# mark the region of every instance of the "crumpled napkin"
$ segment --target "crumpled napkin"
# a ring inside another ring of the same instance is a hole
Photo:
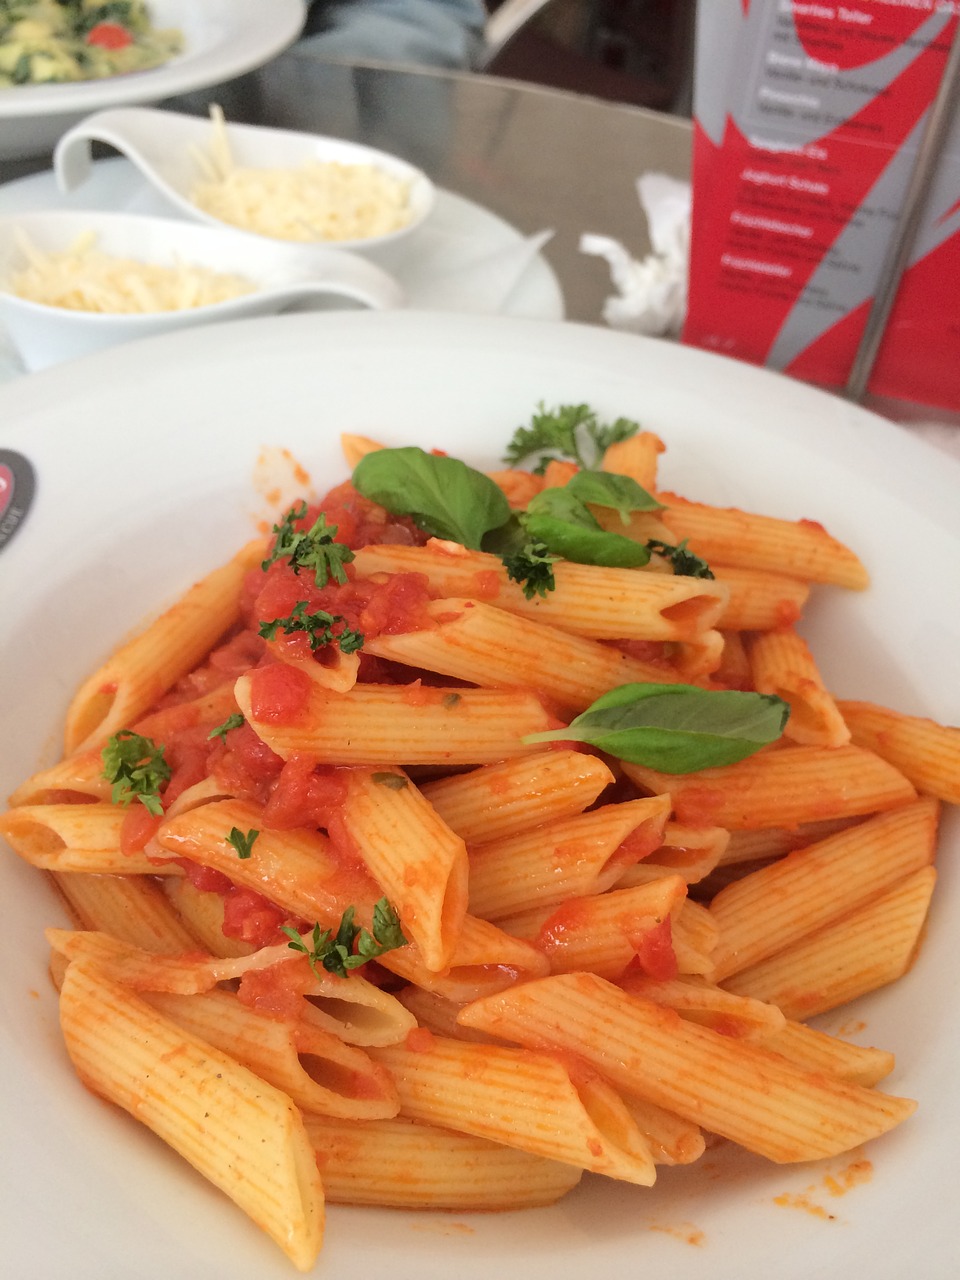
[[[659,173],[647,173],[637,180],[636,189],[646,217],[652,252],[640,260],[635,259],[621,243],[612,238],[586,233],[580,239],[580,252],[606,258],[610,267],[612,283],[618,292],[607,298],[603,308],[603,318],[611,327],[653,336],[675,336],[679,333],[685,318],[689,264],[691,184]]]

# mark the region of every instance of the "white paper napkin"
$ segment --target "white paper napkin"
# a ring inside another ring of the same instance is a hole
[[[644,259],[636,260],[618,240],[593,234],[584,234],[580,241],[581,252],[605,258],[610,266],[611,281],[617,292],[606,299],[602,316],[611,327],[654,336],[674,336],[679,333],[685,317],[689,263],[691,184],[659,173],[647,173],[636,181],[637,192],[646,219],[652,251]]]

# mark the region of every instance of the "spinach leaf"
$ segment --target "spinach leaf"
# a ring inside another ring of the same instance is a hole
[[[650,554],[645,545],[618,534],[604,531],[585,505],[566,487],[546,489],[532,499],[520,519],[530,539],[543,544],[550,553],[575,562],[613,567],[637,567],[649,563]]]

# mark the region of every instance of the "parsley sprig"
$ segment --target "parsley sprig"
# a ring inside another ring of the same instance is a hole
[[[310,939],[312,945],[308,946],[296,930],[287,925],[281,930],[288,936],[290,949],[306,955],[312,970],[318,978],[322,977],[319,967],[344,979],[353,970],[389,951],[407,945],[407,940],[403,934],[398,916],[384,896],[373,906],[372,933],[354,924],[355,907],[351,906],[344,912],[336,934],[329,929],[322,931],[318,922],[314,925]]]
[[[516,552],[502,557],[502,562],[510,579],[521,584],[525,598],[531,600],[536,595],[543,597],[556,586],[553,566],[560,557],[551,555],[545,543],[538,541],[528,541]]]
[[[245,723],[245,716],[241,713],[237,712],[230,715],[218,726],[211,731],[208,735],[208,741],[218,737],[225,740],[227,732],[240,727]]]
[[[662,556],[668,560],[675,575],[704,579],[714,579],[715,576],[706,561],[687,549],[687,539],[682,540],[677,546],[652,539],[646,542],[646,546],[649,551]]]
[[[137,798],[153,816],[162,816],[163,811],[160,799],[160,790],[171,778],[171,768],[165,759],[163,746],[159,746],[151,739],[124,728],[111,736],[101,753],[103,767],[102,776],[112,784],[112,802],[126,807]]]
[[[234,825],[226,838],[227,843],[233,847],[241,860],[249,859],[252,855],[252,848],[260,833],[258,829],[250,829],[245,834]]]
[[[302,632],[308,635],[311,650],[315,652],[324,647],[336,643],[344,654],[351,654],[362,648],[364,641],[363,634],[346,626],[346,619],[341,615],[336,615],[320,609],[307,613],[307,601],[298,601],[290,615],[259,623],[259,635],[268,640],[274,640],[279,628],[287,635]],[[339,631],[334,629],[341,623]]]
[[[529,426],[517,428],[504,454],[504,461],[511,467],[534,455],[540,455],[533,472],[541,475],[551,458],[564,457],[574,461],[585,470],[597,469],[610,445],[631,437],[639,431],[639,424],[626,418],[619,418],[611,424],[600,424],[596,413],[585,404],[565,405],[549,410],[540,402]]]
[[[348,581],[345,566],[355,558],[352,550],[343,544],[334,541],[339,526],[328,524],[325,516],[322,512],[308,531],[296,529],[295,524],[307,515],[307,504],[301,501],[290,508],[279,525],[273,525],[273,532],[277,535],[270,556],[260,565],[265,572],[276,561],[288,559],[296,575],[303,569],[314,570],[315,583],[318,588],[325,586],[331,578],[343,585]]]

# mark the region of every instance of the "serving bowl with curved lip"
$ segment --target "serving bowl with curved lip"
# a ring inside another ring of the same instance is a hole
[[[299,35],[307,14],[304,0],[148,0],[154,26],[178,28],[184,34],[184,51],[161,67],[98,80],[19,86],[0,91],[0,161],[49,154],[59,137],[74,123],[93,112],[130,103],[152,103],[231,80],[264,64],[287,48]]]
[[[54,151],[54,171],[60,188],[68,193],[81,185],[91,173],[91,141],[106,143],[123,153],[163,197],[190,219],[221,228],[229,225],[198,207],[192,199],[193,189],[207,177],[195,155],[209,148],[213,135],[213,123],[201,117],[147,108],[131,107],[99,112],[78,123],[63,136]],[[360,239],[295,242],[305,249],[334,244],[339,248],[361,251],[376,248],[413,233],[425,220],[434,206],[437,191],[428,177],[418,168],[391,154],[345,140],[271,127],[227,123],[224,127],[235,166],[258,169],[295,169],[310,161],[370,166],[409,184],[410,220],[405,226],[385,234]],[[272,243],[282,242],[245,229],[242,234]]]
[[[405,301],[400,287],[388,273],[362,257],[336,248],[303,247],[171,219],[116,213],[50,211],[0,217],[0,315],[27,368],[32,371],[112,345],[198,325],[315,307],[334,301],[354,303],[374,309],[400,308]],[[131,314],[79,311],[33,302],[13,294],[7,285],[11,274],[24,260],[18,230],[40,251],[50,253],[68,250],[85,232],[95,234],[97,248],[112,256],[163,265],[183,263],[246,277],[255,286],[252,292],[226,301],[178,310]]]

